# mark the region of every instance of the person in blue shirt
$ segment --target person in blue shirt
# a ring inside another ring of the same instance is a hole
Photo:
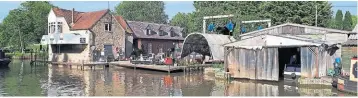
[[[297,59],[296,55],[293,55],[290,59],[289,65],[290,64],[296,64],[297,60]]]

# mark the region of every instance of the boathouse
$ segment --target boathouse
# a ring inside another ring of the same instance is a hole
[[[353,32],[349,31],[338,30],[311,26],[289,23],[271,27],[251,32],[239,35],[240,41],[229,43],[224,45],[225,49],[225,66],[233,78],[244,78],[262,80],[267,80],[278,81],[281,76],[283,76],[284,65],[289,62],[292,55],[296,55],[301,68],[301,77],[310,77],[308,78],[327,76],[327,71],[333,69],[334,58],[341,58],[341,47],[340,43],[346,42],[348,38],[348,34]]]
[[[183,43],[183,48],[181,54],[181,58],[183,58],[189,55],[194,52],[203,55],[209,56],[211,59],[208,60],[217,61],[224,61],[224,48],[223,44],[228,43],[235,41],[236,41],[232,36],[219,34],[212,34],[194,33],[190,33],[185,39]]]

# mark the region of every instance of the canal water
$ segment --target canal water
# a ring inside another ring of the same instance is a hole
[[[233,80],[229,82],[225,82],[224,80],[216,79],[212,76],[205,75],[203,72],[198,72],[186,74],[182,73],[169,74],[164,72],[157,72],[114,67],[103,69],[99,67],[94,70],[88,70],[82,71],[74,66],[71,68],[66,66],[48,65],[43,65],[31,66],[29,61],[25,61],[13,60],[8,69],[0,69],[0,96],[358,96],[351,94],[344,93],[336,90],[330,86],[315,86],[297,87],[294,83],[272,82],[262,82],[246,80]]]

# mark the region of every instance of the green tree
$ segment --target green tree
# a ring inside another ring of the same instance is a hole
[[[191,13],[180,13],[180,12],[176,14],[170,21],[170,25],[177,26],[184,28],[183,35],[183,37],[185,37],[189,34],[195,31],[193,31],[194,26],[192,25],[194,25],[193,14]]]
[[[2,25],[2,31],[0,35],[1,43],[0,41],[1,46],[7,46],[14,47],[19,49],[22,44],[24,48],[28,45],[30,44],[39,43],[43,34],[46,34],[47,30],[47,16],[50,10],[53,6],[48,2],[44,1],[26,1],[28,2],[23,2],[19,8],[10,11],[8,16],[3,20]]]
[[[338,10],[335,17],[335,29],[343,29],[343,17],[342,10]]]
[[[346,11],[343,22],[343,30],[346,30],[351,31],[352,29],[352,19],[351,15],[349,11]]]
[[[354,28],[357,24],[357,20],[358,22],[357,17],[356,15],[352,15],[352,28]]]
[[[124,1],[117,5],[116,8],[116,13],[121,16],[128,20],[135,21],[142,21],[158,23],[167,23],[168,17],[165,13],[164,10],[164,2],[162,1]]]
[[[281,24],[289,22],[294,23],[307,25],[314,26],[315,24],[315,10],[316,10],[315,6],[317,5],[318,15],[317,26],[324,27],[328,27],[332,14],[331,8],[331,4],[326,1],[287,1],[283,2],[279,1],[194,1],[195,12],[193,12],[195,17],[194,30],[201,32],[202,28],[202,20],[204,16],[223,15],[228,14],[232,14],[236,16],[232,18],[213,19],[207,20],[207,23],[214,22],[218,26],[224,26],[227,22],[231,20],[235,23],[237,23],[234,32],[238,33],[240,29],[240,25],[243,27],[247,28],[247,32],[255,30],[260,26],[267,27],[267,23],[237,24],[241,21],[254,20],[271,19],[272,26]]]

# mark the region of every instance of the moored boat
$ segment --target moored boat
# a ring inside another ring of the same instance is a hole
[[[4,51],[0,49],[0,67],[8,67],[8,66],[11,61],[9,57],[8,59],[5,55]]]

